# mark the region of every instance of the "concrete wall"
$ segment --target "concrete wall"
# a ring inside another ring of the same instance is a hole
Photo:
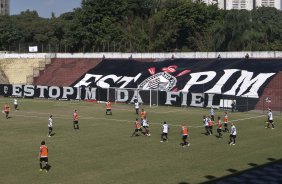
[[[112,53],[73,53],[75,54],[67,53],[27,53],[23,54],[11,53],[0,53],[0,59],[4,59],[11,58],[15,59],[24,58],[46,58],[47,60],[51,58],[104,58],[102,57],[109,58],[119,58],[123,59],[131,57],[133,58],[150,58],[155,59],[178,58],[217,58],[220,53],[221,58],[243,58],[248,54],[250,58],[282,58],[282,51],[263,51],[262,52],[186,52],[164,53],[116,53],[118,52]]]

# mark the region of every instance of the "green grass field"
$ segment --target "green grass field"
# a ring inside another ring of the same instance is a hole
[[[142,136],[131,137],[134,127],[135,114],[133,105],[113,104],[113,116],[105,116],[105,108],[103,104],[79,102],[18,99],[20,111],[14,112],[11,98],[0,98],[0,105],[4,107],[4,102],[9,102],[11,109],[11,118],[7,120],[2,113],[0,132],[0,158],[1,162],[0,173],[1,184],[13,184],[66,183],[82,183],[109,184],[116,183],[120,184],[145,183],[155,184],[162,183],[170,184],[189,183],[200,183],[208,181],[212,178],[220,178],[231,174],[230,169],[241,171],[251,168],[250,163],[254,163],[258,165],[269,163],[269,158],[282,159],[282,136],[280,128],[281,116],[275,115],[276,130],[264,129],[266,117],[258,113],[229,113],[230,122],[235,120],[238,133],[236,146],[227,145],[229,138],[229,133],[224,133],[223,139],[218,139],[215,135],[206,136],[202,127],[202,116],[210,114],[208,109],[163,107],[156,107],[140,106],[147,111],[150,124],[151,137]],[[49,162],[52,167],[49,173],[39,172],[38,152],[41,140],[45,140],[49,150]],[[189,127],[190,136],[189,141],[192,145],[188,148],[184,148],[179,145],[181,140],[180,129],[180,123],[186,123]],[[165,120],[170,125],[169,142],[160,143],[161,123]],[[72,130],[72,114],[74,109],[77,109],[80,117],[79,123],[81,129],[77,131]],[[52,113],[54,120],[54,136],[50,138],[47,137],[48,130],[47,125],[48,117]],[[223,111],[215,111],[216,115],[223,115]]]

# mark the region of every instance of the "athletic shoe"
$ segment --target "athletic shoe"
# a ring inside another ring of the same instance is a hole
[[[269,127],[264,127],[267,128]]]
[[[273,127],[272,129],[274,129]]]
[[[234,143],[231,145],[236,145]]]
[[[49,134],[48,137],[51,137]]]
[[[162,142],[164,141],[159,141]]]
[[[45,170],[46,173],[48,173],[48,170]]]
[[[189,148],[190,144],[190,143],[188,143],[187,145]]]
[[[44,170],[40,169],[39,171],[42,172]]]

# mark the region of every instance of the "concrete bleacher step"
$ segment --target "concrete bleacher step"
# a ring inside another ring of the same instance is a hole
[[[45,63],[45,59],[43,58],[33,59],[25,58],[21,58],[19,59],[1,59],[0,65],[0,69],[2,69],[5,74],[6,75],[9,82],[9,83],[14,84],[28,84],[32,83],[31,76],[30,78],[31,74],[33,77],[34,68],[44,67],[43,66],[44,61]]]

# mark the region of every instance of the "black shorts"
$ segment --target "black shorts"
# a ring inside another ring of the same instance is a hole
[[[166,136],[167,138],[168,133],[164,133],[163,131],[162,136]]]
[[[224,127],[227,127],[228,123],[224,123]]]
[[[220,133],[222,132],[222,129],[217,129],[217,132]]]
[[[8,115],[9,115],[9,111],[5,111],[5,114]]]
[[[39,161],[41,162],[45,161],[44,162],[48,163],[48,157],[40,157]]]
[[[106,111],[111,111],[111,109],[106,109]]]
[[[182,138],[184,140],[186,140],[188,136],[189,135],[183,135]]]
[[[213,126],[209,126],[209,129],[213,129]]]
[[[142,131],[141,127],[140,129],[135,129],[135,132]]]
[[[146,126],[142,126],[146,129],[148,129],[150,127]]]
[[[14,105],[14,108],[17,109],[18,105]]]
[[[269,120],[269,124],[270,122],[272,125],[273,121],[274,120]]]
[[[236,135],[231,135],[230,133],[230,138],[231,138],[235,139],[236,137]]]
[[[53,129],[52,127],[48,127],[48,128],[51,132]]]
[[[78,124],[78,121],[77,120],[72,122],[75,124]]]

